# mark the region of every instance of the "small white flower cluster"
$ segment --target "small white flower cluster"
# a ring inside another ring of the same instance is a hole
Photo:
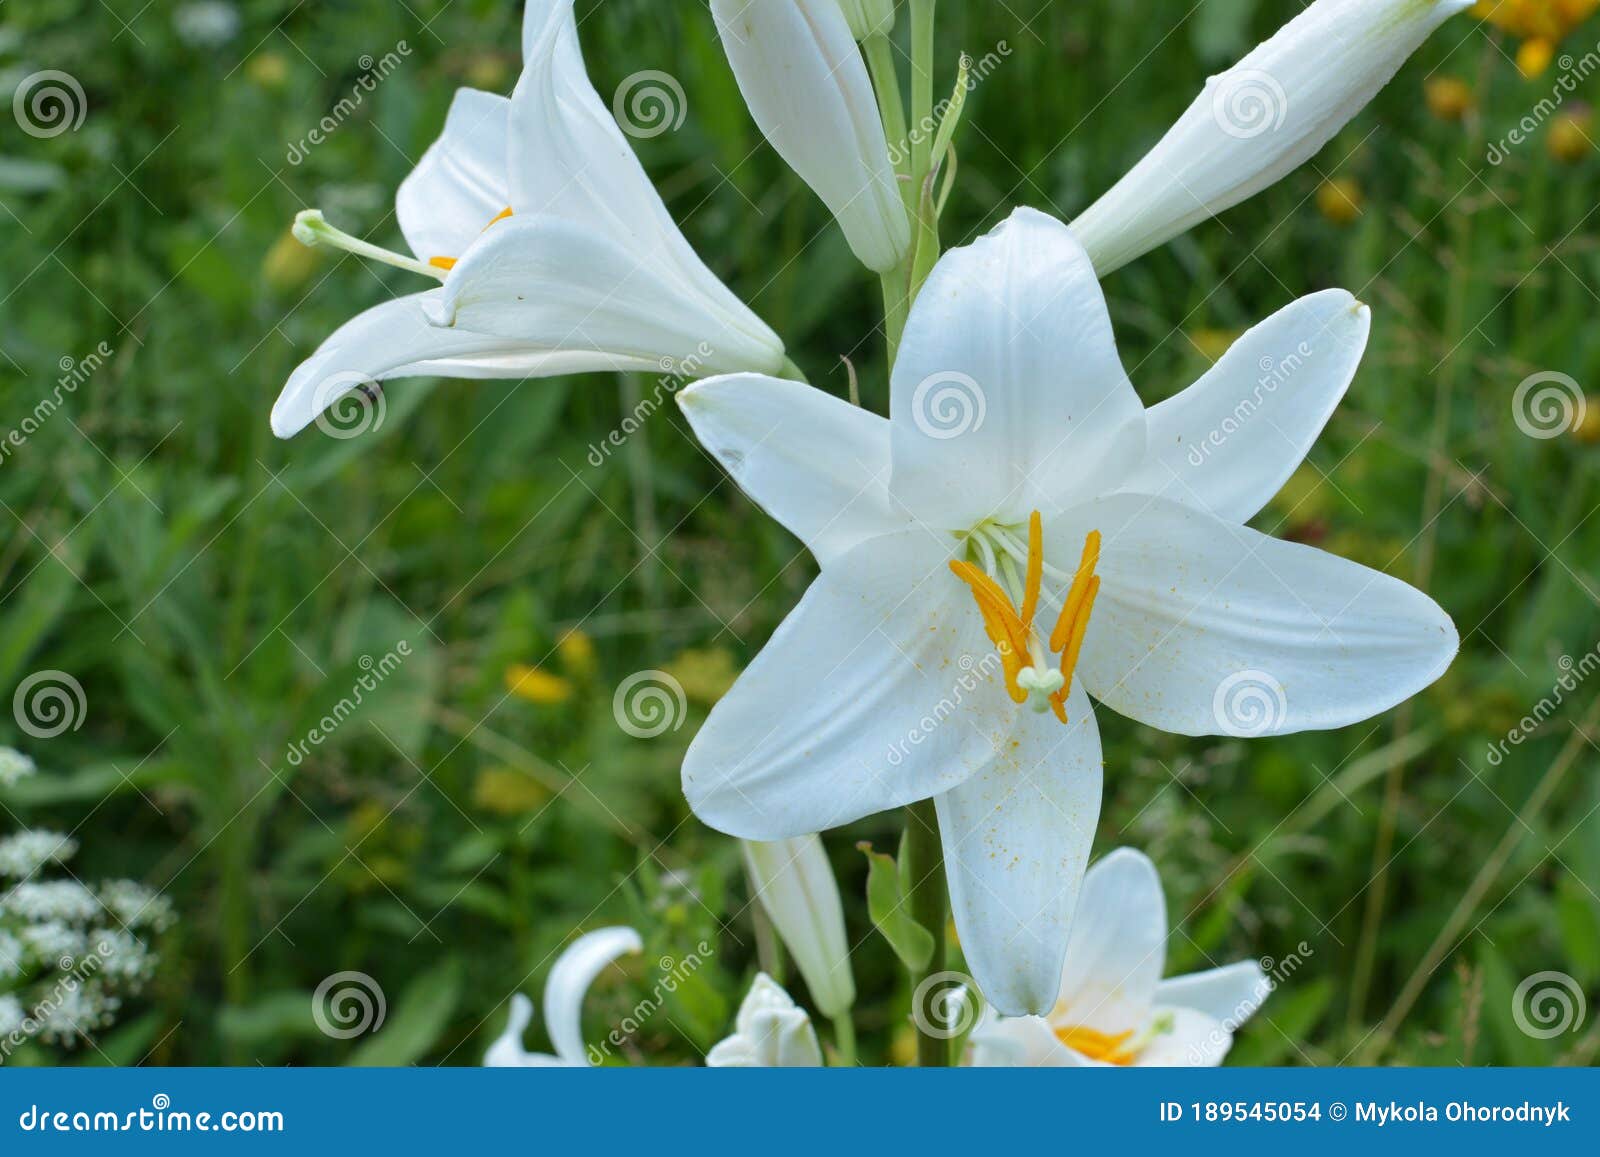
[[[0,788],[9,788],[35,773],[37,768],[31,758],[14,749],[0,746]]]
[[[79,1043],[90,1032],[110,1026],[125,998],[136,995],[151,978],[158,960],[143,938],[170,928],[175,916],[170,901],[136,880],[118,879],[89,886],[72,879],[39,879],[42,872],[65,863],[78,851],[77,841],[54,831],[22,831],[0,839],[0,1065],[26,1040],[69,1046]],[[33,766],[14,752],[0,751],[0,780],[6,767]]]
[[[26,881],[48,865],[64,863],[76,853],[78,846],[70,837],[50,831],[26,831],[0,840],[0,878]]]

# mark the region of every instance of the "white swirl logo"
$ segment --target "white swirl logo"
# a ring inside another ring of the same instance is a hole
[[[959,972],[949,971],[935,973],[925,978],[917,987],[913,995],[912,1006],[913,1020],[921,1034],[936,1039],[951,1040],[971,1031],[976,1025],[980,1008],[973,994],[975,986],[971,978]]]
[[[1246,69],[1231,72],[1219,78],[1215,85],[1212,98],[1212,116],[1224,133],[1236,139],[1249,140],[1282,127],[1288,111],[1288,97],[1282,85],[1270,74],[1262,70]]]
[[[46,70],[34,73],[22,80],[15,91],[13,101],[14,116],[20,128],[29,135],[41,139],[48,139],[79,129],[87,114],[87,99],[81,84],[70,74],[57,70]]]
[[[380,1029],[386,1017],[386,1000],[382,988],[373,977],[358,971],[342,971],[329,976],[319,984],[312,997],[312,1015],[318,1029],[332,1039],[346,1040]]]
[[[687,115],[687,99],[681,84],[670,74],[657,70],[645,70],[626,77],[616,91],[613,103],[613,115],[626,134],[636,139],[649,139],[680,129]]]
[[[1219,685],[1214,694],[1213,709],[1215,721],[1223,734],[1243,738],[1260,737],[1274,732],[1286,722],[1288,711],[1287,694],[1281,683],[1270,674],[1256,670],[1246,670],[1230,676]]]
[[[360,372],[346,372],[330,376],[319,385],[315,394],[316,424],[324,433],[337,439],[348,440],[380,429],[386,416],[386,398],[380,385]]]
[[[1517,1027],[1528,1036],[1537,1039],[1550,1039],[1565,1033],[1576,1032],[1582,1027],[1586,1016],[1586,1001],[1582,988],[1572,976],[1558,971],[1544,971],[1528,976],[1519,984],[1513,995],[1512,1014]]]
[[[913,419],[918,429],[927,436],[939,440],[948,440],[981,430],[987,416],[987,401],[985,392],[975,380],[966,374],[951,371],[931,375],[916,387],[912,400]]]
[[[651,739],[681,728],[687,713],[687,695],[680,683],[669,673],[658,670],[646,670],[630,676],[617,687],[613,702],[614,715],[621,730],[636,738]]]
[[[171,1104],[171,1100],[170,1096],[164,1093],[157,1093],[152,1098],[152,1107],[158,1111],[164,1111],[169,1108]]]
[[[13,713],[19,728],[36,739],[50,739],[80,729],[86,716],[87,703],[83,687],[71,674],[58,670],[45,670],[30,675],[18,686],[13,699]]]
[[[1582,388],[1571,376],[1555,371],[1547,371],[1532,375],[1519,384],[1513,396],[1513,414],[1516,425],[1527,436],[1542,440],[1552,439],[1583,424],[1586,411],[1586,401]]]

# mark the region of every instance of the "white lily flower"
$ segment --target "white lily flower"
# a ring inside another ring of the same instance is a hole
[[[1317,0],[1231,69],[1210,79],[1199,96],[1162,139],[1124,178],[1072,223],[1073,230],[1103,276],[1197,224],[1272,185],[1311,158],[1390,81],[1403,63],[1445,19],[1471,6],[1473,0]]]
[[[824,1065],[821,1049],[808,1014],[795,1003],[785,990],[763,972],[756,977],[737,1014],[735,1033],[714,1046],[706,1058],[707,1067],[794,1067],[815,1068]]]
[[[1106,1066],[1207,1067],[1221,1064],[1232,1045],[1234,1031],[1258,1009],[1273,987],[1255,960],[1164,980],[1168,927],[1165,899],[1155,867],[1145,855],[1126,848],[1113,851],[1087,872],[1065,960],[1059,998],[1046,1017],[987,1017],[971,1035],[969,1061],[975,1066]]]
[[[570,0],[529,0],[525,10],[524,71],[511,99],[469,89],[459,90],[441,136],[400,188],[396,204],[398,221],[414,256],[393,254],[343,234],[313,212],[302,214],[295,231],[303,241],[340,248],[438,280],[443,286],[376,305],[339,329],[291,377],[272,412],[273,431],[292,437],[344,394],[369,382],[423,374],[470,378],[523,378],[605,370],[669,371],[695,377],[740,370],[781,371],[785,358],[782,341],[711,273],[685,240],[585,72]]]
[[[581,1020],[583,1000],[599,973],[623,955],[642,952],[642,940],[635,930],[625,927],[609,927],[583,935],[565,949],[552,968],[546,984],[543,1000],[546,1030],[556,1051],[554,1055],[527,1051],[522,1038],[532,1018],[532,1002],[522,994],[513,995],[507,1028],[488,1050],[483,1061],[486,1067],[589,1067],[590,1061],[582,1036]]]
[[[1305,297],[1261,324],[1192,388],[1146,412],[1122,369],[1100,287],[1086,253],[1062,223],[1024,209],[984,239],[944,256],[914,306],[893,372],[889,420],[806,386],[747,374],[703,382],[677,395],[698,436],[754,500],[806,542],[822,574],[701,728],[684,761],[683,786],[694,813],[713,827],[744,839],[773,840],[826,829],[931,797],[936,801],[955,919],[969,964],[985,996],[1007,1016],[1053,1008],[1071,920],[1101,801],[1102,751],[1089,697],[1142,723],[1184,735],[1270,735],[1346,726],[1396,706],[1446,670],[1459,643],[1451,619],[1426,595],[1393,578],[1300,544],[1276,541],[1245,526],[1302,461],[1352,377],[1369,333],[1370,312],[1342,290]]]
[[[712,0],[711,6],[724,47],[754,120],[779,154],[828,206],[839,222],[854,253],[865,265],[881,274],[901,264],[911,246],[910,226],[867,68],[838,0]]]
[[[830,1018],[844,1015],[854,1003],[855,991],[839,889],[820,837],[811,834],[797,838],[771,842],[741,841],[742,852],[758,898],[796,962],[818,1010]]]

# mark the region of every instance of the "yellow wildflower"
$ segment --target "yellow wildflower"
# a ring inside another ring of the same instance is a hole
[[[1345,177],[1329,179],[1320,186],[1316,195],[1316,204],[1323,217],[1337,225],[1349,225],[1361,215],[1364,196],[1359,185],[1354,179]]]

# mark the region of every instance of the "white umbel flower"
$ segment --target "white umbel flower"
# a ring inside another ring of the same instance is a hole
[[[12,748],[0,747],[0,788],[11,787],[36,773],[36,765],[31,758]]]
[[[1402,64],[1445,19],[1471,6],[1473,0],[1317,0],[1231,69],[1214,77],[1166,135],[1126,176],[1071,224],[1101,276],[1273,184],[1311,158],[1390,81]]]
[[[724,47],[753,118],[773,147],[835,214],[857,259],[876,272],[886,272],[901,264],[909,250],[912,234],[869,75],[851,27],[836,0],[712,0],[711,6]]]

